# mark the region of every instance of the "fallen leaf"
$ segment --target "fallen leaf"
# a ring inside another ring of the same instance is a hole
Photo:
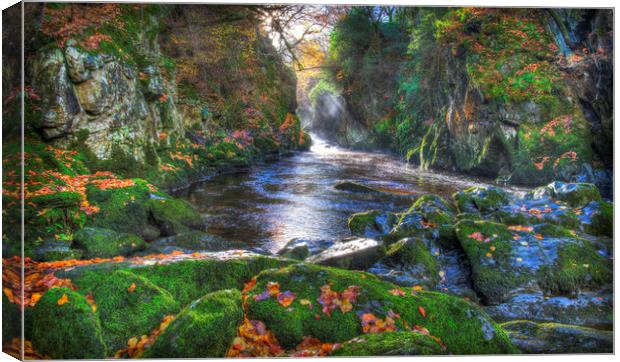
[[[426,317],[426,313],[424,308],[422,306],[418,306],[418,310],[420,314],[424,317]]]
[[[395,296],[405,296],[405,292],[403,290],[395,288],[388,291],[391,294]]]
[[[134,292],[136,288],[136,284],[134,283],[130,283],[132,284],[128,287],[127,291],[128,289],[128,292]]]
[[[69,297],[65,294],[64,293],[62,297],[58,299],[57,303],[60,307],[61,306],[69,302],[68,298]]]

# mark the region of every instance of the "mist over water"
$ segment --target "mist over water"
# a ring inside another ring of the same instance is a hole
[[[194,185],[184,197],[197,207],[203,216],[208,232],[232,240],[263,248],[274,253],[292,238],[315,238],[332,240],[350,236],[347,220],[352,213],[373,209],[400,212],[406,210],[420,194],[434,193],[450,199],[452,193],[470,186],[484,184],[478,180],[434,172],[422,171],[413,166],[408,165],[388,154],[353,151],[334,146],[313,133],[313,145],[311,150],[272,163],[257,165],[246,173],[219,176],[209,181]],[[386,191],[380,194],[362,194],[336,190],[333,185],[344,180],[354,181]]]

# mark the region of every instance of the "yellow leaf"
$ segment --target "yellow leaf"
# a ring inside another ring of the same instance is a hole
[[[59,299],[58,299],[57,303],[60,307],[61,306],[68,302],[69,300],[68,301],[68,296],[66,294],[62,294],[64,295]]]
[[[492,257],[492,253],[489,252],[485,254],[486,257],[491,258]]]

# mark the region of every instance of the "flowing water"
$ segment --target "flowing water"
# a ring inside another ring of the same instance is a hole
[[[350,236],[346,219],[353,213],[372,209],[400,212],[406,210],[419,195],[429,193],[438,194],[449,199],[452,193],[470,186],[484,184],[483,181],[467,177],[420,170],[404,163],[392,155],[348,150],[331,145],[313,136],[313,145],[309,152],[305,152],[273,162],[254,166],[247,172],[220,176],[194,185],[182,195],[199,209],[204,218],[208,233],[234,241],[239,241],[274,252],[278,250],[293,237],[333,240]],[[355,181],[386,192],[379,194],[364,194],[335,190],[334,185],[343,180]]]

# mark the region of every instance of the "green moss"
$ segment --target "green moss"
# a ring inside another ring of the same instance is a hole
[[[361,236],[366,235],[367,232],[382,234],[387,231],[386,228],[388,229],[397,222],[397,216],[392,213],[387,213],[376,210],[372,210],[364,212],[356,213],[348,217],[348,225],[352,235],[357,235]]]
[[[34,308],[32,316],[33,321],[32,342],[35,350],[54,359],[101,359],[106,357],[106,348],[102,335],[102,330],[99,319],[83,296],[67,288],[52,288],[43,295]],[[65,295],[68,300],[60,306],[59,302]]]
[[[613,237],[613,214],[614,216],[613,204],[602,200],[599,204],[599,208],[592,217],[592,221],[590,229],[591,232],[596,235],[604,235],[609,237]]]
[[[127,347],[127,342],[130,338],[148,334],[161,323],[164,316],[178,312],[179,306],[171,294],[145,278],[124,270],[119,270],[111,272],[87,272],[72,281],[78,287],[78,291],[83,294],[91,294],[95,301],[103,330],[104,339],[109,351],[115,351]],[[130,291],[131,285],[135,285],[134,291]]]
[[[396,296],[391,294],[390,290],[397,288],[394,284],[380,281],[375,275],[361,272],[355,272],[304,264],[298,264],[279,270],[267,270],[258,275],[256,286],[250,291],[249,318],[263,321],[285,348],[292,348],[306,336],[315,337],[325,342],[344,342],[362,334],[360,315],[364,313],[372,313],[379,318],[385,318],[390,310],[400,315],[395,322],[399,330],[405,330],[404,320],[411,326],[418,325],[427,328],[431,335],[437,336],[446,344],[448,352],[457,354],[476,353],[514,353],[515,349],[502,331],[496,328],[492,321],[475,305],[462,299],[435,292],[420,292],[414,295]],[[336,307],[329,316],[322,312],[318,299],[321,293],[320,287],[328,284],[332,290],[341,292],[350,286],[360,286],[360,291],[357,300],[352,306],[352,310],[344,313]],[[288,308],[283,307],[273,298],[255,301],[252,297],[263,292],[268,282],[279,282],[281,292],[290,291],[297,294],[294,303]],[[306,298],[315,305],[311,308],[298,302]],[[426,318],[419,311],[419,307],[424,307]]]
[[[477,186],[473,186],[465,190],[453,194],[453,198],[460,212],[486,212],[498,210],[498,209],[509,201],[509,197],[506,192],[498,188],[490,188]]]
[[[409,265],[422,265],[425,269],[425,273],[429,278],[433,285],[437,282],[438,268],[437,263],[423,239],[415,238],[409,238],[407,239],[403,239],[389,246],[387,250],[386,257],[382,259],[390,263]]]
[[[109,229],[85,227],[79,231],[74,236],[74,245],[84,251],[83,256],[86,258],[93,258],[97,257],[106,258],[120,255],[127,256],[137,251],[144,249],[146,245],[144,241],[136,235],[123,233],[119,233]]]
[[[151,216],[163,235],[174,235],[187,230],[189,228],[200,228],[204,226],[201,216],[191,204],[184,200],[168,198],[170,199],[150,199],[147,203]]]
[[[473,281],[475,289],[482,294],[489,303],[499,303],[506,297],[507,293],[519,285],[520,281],[528,276],[518,274],[511,264],[512,236],[505,225],[486,221],[461,220],[455,227],[457,237],[471,264]],[[472,237],[475,233],[480,233],[480,238],[485,239],[489,238],[488,243]]]
[[[599,190],[594,184],[586,183],[574,183],[568,184],[557,182],[552,184],[555,190],[555,198],[565,202],[574,207],[582,207],[592,201],[601,201],[602,199]]]
[[[184,305],[208,293],[223,289],[242,289],[244,284],[261,271],[266,269],[284,267],[293,261],[262,257],[245,259],[235,259],[223,261],[217,260],[204,260],[172,263],[168,265],[155,265],[147,267],[131,269],[134,274],[147,278],[155,284],[171,293],[175,300]]]
[[[572,294],[584,289],[590,288],[596,290],[605,285],[611,285],[613,278],[613,266],[611,261],[598,254],[587,240],[571,240],[564,243],[558,247],[557,258],[553,265],[544,266],[540,269],[537,277],[539,286],[544,290],[553,293],[565,293]]]
[[[237,329],[243,320],[242,296],[239,290],[221,290],[210,294],[194,302],[179,313],[176,318],[157,339],[152,347],[148,349],[144,356],[146,358],[205,358],[224,357],[237,333]]]
[[[443,354],[439,343],[429,336],[420,333],[412,332],[383,332],[385,333],[370,334],[354,338],[353,340],[346,342],[332,352],[330,356],[401,356],[424,355],[434,355]]]
[[[438,238],[443,242],[450,244],[454,240],[454,236],[452,227],[453,217],[452,207],[441,197],[431,194],[427,194],[419,198],[406,212],[401,214],[398,223],[384,239],[390,243],[405,237],[411,237],[415,236],[433,238]]]

